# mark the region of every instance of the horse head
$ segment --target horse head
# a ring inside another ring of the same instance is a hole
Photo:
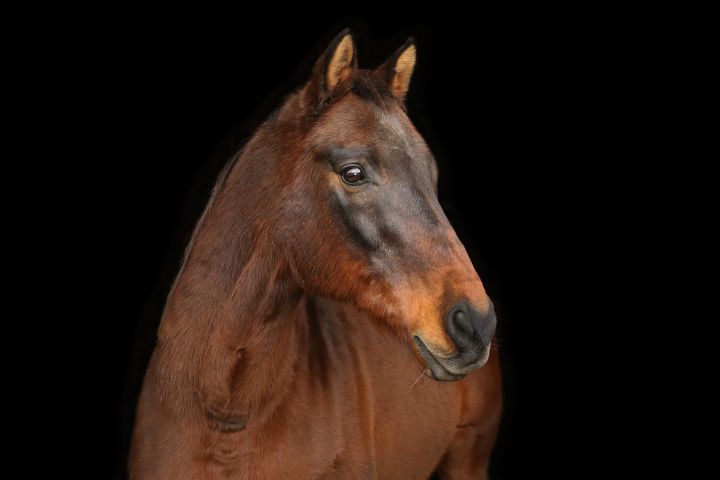
[[[315,64],[310,80],[284,103],[263,128],[264,132],[253,140],[278,160],[261,168],[273,171],[274,184],[263,187],[271,190],[275,207],[266,211],[272,218],[273,242],[285,252],[292,275],[305,292],[346,302],[372,315],[411,343],[427,374],[437,380],[458,380],[487,361],[497,322],[493,306],[465,250],[439,204],[437,196],[438,169],[433,154],[408,117],[404,103],[416,59],[416,46],[410,39],[381,66],[373,70],[359,69],[353,39],[346,30],[337,37]]]

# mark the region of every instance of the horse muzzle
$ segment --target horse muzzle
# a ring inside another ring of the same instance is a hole
[[[455,345],[456,351],[449,355],[436,351],[432,346],[425,343],[419,334],[413,335],[414,340],[418,353],[428,368],[425,373],[439,381],[453,381],[461,379],[474,370],[484,366],[489,357],[490,349],[497,322],[492,302],[487,313],[481,314],[465,302],[461,302],[452,308],[446,318],[445,324],[446,332]]]

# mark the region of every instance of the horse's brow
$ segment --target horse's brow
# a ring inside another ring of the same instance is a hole
[[[364,145],[354,145],[352,146],[338,146],[332,147],[327,150],[326,155],[331,164],[335,167],[339,166],[347,160],[359,158],[364,158],[372,163],[376,164],[378,163],[376,155],[371,147]]]

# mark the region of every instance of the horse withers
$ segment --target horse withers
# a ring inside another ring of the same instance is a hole
[[[493,307],[473,266],[437,200],[437,166],[428,147],[406,115],[404,101],[416,60],[416,46],[410,40],[376,70],[358,69],[352,36],[342,31],[316,63],[310,79],[266,121],[223,171],[186,251],[182,266],[168,298],[139,402],[131,449],[130,472],[132,479],[292,479],[347,478],[422,479],[437,471],[442,478],[485,478],[499,422],[502,403],[499,364],[493,342],[496,320]]]

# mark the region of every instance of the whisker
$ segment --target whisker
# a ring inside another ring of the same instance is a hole
[[[423,375],[424,374],[424,370],[420,372],[420,374],[413,384],[410,387],[411,390],[419,381]]]

